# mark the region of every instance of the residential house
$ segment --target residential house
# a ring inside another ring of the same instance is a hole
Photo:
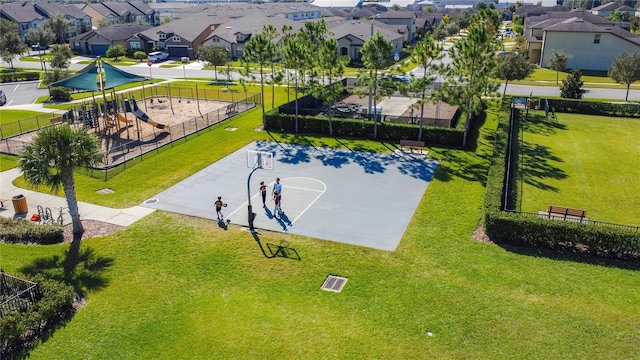
[[[263,26],[269,24],[274,26],[279,31],[286,25],[292,27],[292,34],[298,31],[304,26],[304,22],[293,21],[280,15],[265,15],[259,12],[250,14],[238,19],[234,19],[224,23],[212,32],[210,36],[204,41],[203,46],[210,46],[212,45],[226,48],[232,58],[242,58],[246,43],[254,35],[262,32]],[[281,39],[283,34],[279,34],[273,41],[277,44]]]
[[[402,51],[404,43],[404,35],[395,31],[391,31],[384,27],[386,25],[375,22],[355,20],[346,20],[343,22],[333,22],[328,24],[328,30],[332,32],[334,37],[338,42],[338,51],[340,55],[347,55],[353,60],[358,60],[362,57],[360,52],[364,44],[372,35],[372,33],[380,32],[382,36],[393,44],[393,49],[387,56],[391,59],[394,54]]]
[[[11,21],[17,24],[20,35],[26,43],[27,41],[26,34],[30,29],[34,29],[47,18],[36,11],[32,3],[17,3],[3,3],[0,7],[0,18]]]
[[[81,33],[83,33],[92,29],[92,18],[77,7],[72,5],[65,5],[61,3],[51,3],[39,2],[33,4],[35,11],[47,18],[53,18],[60,15],[69,22],[70,26],[68,33],[64,35],[63,41],[67,41],[67,39]]]
[[[69,39],[69,43],[72,50],[76,51],[81,54],[96,56],[104,56],[110,46],[119,45],[126,49],[136,49],[128,44],[130,39],[139,33],[149,29],[149,25],[143,25],[135,23],[127,24],[110,24],[73,37]],[[137,49],[142,49],[139,46]]]
[[[151,25],[158,25],[160,22],[160,14],[154,10],[142,1],[126,1],[122,2],[110,1],[94,3],[85,4],[81,7],[82,11],[86,13],[92,17],[94,24],[97,24],[105,19],[110,23],[143,23]]]
[[[221,16],[213,16],[213,14],[201,13],[167,23],[141,32],[135,36],[128,40],[129,48],[134,48],[139,43],[143,50],[148,53],[157,50],[165,51],[173,58],[187,57],[194,58],[196,57],[197,50],[218,26],[222,22],[229,19]]]
[[[416,38],[416,19],[417,17],[414,11],[400,10],[390,10],[375,16],[377,20],[384,23],[388,25],[399,25],[406,26],[408,30],[408,42],[413,42]]]
[[[601,26],[589,23],[583,19],[574,17],[543,28],[543,38],[540,59],[540,66],[547,68],[554,49],[569,55],[570,59],[567,64],[567,68],[572,69],[599,71],[607,71],[612,64],[614,59],[620,56],[623,52],[632,53],[640,51],[640,35],[633,34],[616,26]]]
[[[629,13],[628,14],[633,17],[636,13],[636,10],[629,6],[614,2],[610,2],[591,9],[591,13],[598,16],[604,17],[608,17],[612,12],[617,11]]]
[[[526,46],[529,59],[532,63],[540,64],[542,54],[544,45],[544,30],[548,27],[559,23],[565,20],[576,17],[596,26],[605,27],[609,27],[613,26],[613,22],[583,10],[574,10],[572,11],[552,11],[544,13],[534,12],[535,16],[527,16],[524,21]]]

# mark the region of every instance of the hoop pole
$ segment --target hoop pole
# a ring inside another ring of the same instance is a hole
[[[252,209],[251,198],[250,181],[253,174],[257,169],[261,168],[261,154],[258,152],[256,162],[253,167],[248,177],[247,184],[248,206],[247,211],[248,209],[248,221],[250,232],[254,233],[255,231],[254,225],[253,223],[254,217]]]

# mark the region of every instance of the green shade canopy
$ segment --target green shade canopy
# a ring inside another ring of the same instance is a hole
[[[72,76],[68,78],[55,82],[50,85],[51,87],[58,86],[66,87],[76,89],[92,91],[97,91],[101,90],[98,85],[97,73],[98,65],[97,66],[98,59]],[[104,70],[103,76],[105,77],[105,89],[110,89],[122,85],[147,80],[148,78],[125,72],[105,62],[101,61],[102,66]]]
[[[146,77],[128,73],[113,66],[107,63],[103,62],[102,63],[103,68],[106,79],[105,85],[105,89],[110,89],[118,86],[135,82],[139,82],[149,79]]]
[[[93,91],[97,91],[99,90],[97,82],[97,69],[96,60],[81,70],[77,73],[70,77],[50,84],[50,87],[55,87],[60,86],[69,88],[86,90]]]

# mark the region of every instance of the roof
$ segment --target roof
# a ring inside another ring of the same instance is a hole
[[[38,19],[42,20],[46,18],[42,15],[37,13],[34,8],[33,4],[29,3],[3,3],[0,7],[0,11],[7,17],[18,23],[26,23],[31,22]]]
[[[127,2],[121,2],[110,1],[106,2],[102,2],[101,4],[111,10],[118,15],[122,16],[128,13],[135,16],[144,15],[141,11]]]
[[[350,20],[346,20],[341,23],[334,22],[334,23],[327,24],[328,30],[334,33],[334,38],[339,39],[351,35],[363,41],[363,42],[371,37],[371,21]],[[374,32],[380,32],[388,41],[393,41],[404,38],[404,35],[390,30],[383,24],[376,22],[374,24]]]
[[[631,11],[635,11],[636,10],[625,5],[623,6],[622,4],[614,2],[608,2],[610,3],[603,4],[597,7],[592,8],[591,10],[594,11],[607,11],[620,10],[621,7],[625,7],[625,6],[631,10]],[[625,9],[620,11],[630,11]]]
[[[85,40],[97,35],[109,41],[126,40],[132,36],[149,29],[149,26],[135,23],[129,23],[127,24],[112,24],[101,27],[73,37],[68,40],[73,41],[78,41]]]
[[[579,32],[602,33],[610,33],[615,36],[640,45],[640,35],[633,34],[623,29],[613,26],[609,26],[605,27],[592,24],[579,18],[571,18],[545,28],[542,31],[549,32]]]
[[[118,14],[114,12],[103,4],[104,3],[89,3],[84,7],[82,8],[88,7],[92,8],[95,11],[101,15],[105,17],[110,16],[108,15],[115,16],[119,16]]]
[[[217,28],[208,38],[217,37],[231,43],[236,43],[236,34],[238,33],[250,35],[261,33],[264,25],[271,24],[279,31],[282,29],[283,25],[288,25],[292,27],[293,34],[304,26],[304,22],[290,20],[282,16],[271,16],[260,13],[252,13],[239,19],[235,19],[225,23]],[[277,43],[279,41],[280,37],[276,37],[273,42]]]
[[[347,8],[353,8],[362,6],[362,0],[310,0],[309,3],[315,6],[322,7]]]
[[[162,25],[150,28],[140,33],[143,36],[151,40],[159,41],[159,34],[162,33],[170,35],[176,35],[190,42],[192,42],[210,26],[213,24],[219,24],[215,17],[210,16],[206,13],[194,15],[182,19],[178,19]]]
[[[78,19],[82,19],[89,16],[77,7],[72,5],[67,5],[60,3],[43,3],[36,3],[33,5],[44,11],[50,16],[54,16],[58,14],[65,15]]]
[[[413,11],[401,10],[390,10],[386,12],[381,13],[379,16],[376,16],[381,19],[411,19],[416,18],[415,12]]]
[[[134,7],[144,14],[150,14],[154,12],[154,9],[153,9],[146,3],[142,1],[127,1],[130,5]]]

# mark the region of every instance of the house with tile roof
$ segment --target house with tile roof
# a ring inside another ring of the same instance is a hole
[[[90,16],[83,12],[78,7],[71,5],[67,5],[60,3],[48,3],[41,2],[33,4],[35,11],[47,18],[52,18],[60,15],[69,22],[70,26],[68,33],[64,37],[63,41],[65,41],[69,38],[88,31],[92,28],[92,20]]]
[[[332,32],[334,37],[338,42],[338,50],[339,54],[348,56],[353,60],[358,60],[362,57],[360,52],[364,44],[372,35],[372,28],[374,33],[380,32],[383,37],[393,44],[393,48],[391,52],[387,54],[390,59],[396,52],[400,53],[403,48],[405,35],[388,29],[388,25],[384,24],[376,25],[377,22],[366,21],[354,20],[346,20],[342,22],[333,22],[327,25],[328,29]]]
[[[101,27],[76,36],[69,39],[70,48],[78,53],[93,56],[104,56],[109,47],[115,45],[120,45],[127,49],[136,49],[130,45],[130,39],[139,33],[149,29],[149,25],[143,25],[135,23],[127,24],[112,24]],[[137,49],[142,50],[140,41]]]
[[[580,18],[571,18],[543,28],[543,44],[540,57],[540,66],[548,67],[553,50],[558,50],[570,56],[566,68],[596,71],[607,71],[612,64],[614,59],[618,57],[624,52],[629,53],[640,52],[640,36],[615,26],[599,26],[588,22]]]
[[[526,13],[524,22],[526,47],[530,61],[534,63],[540,64],[541,56],[543,48],[543,43],[544,29],[550,26],[571,18],[577,17],[597,26],[613,26],[612,22],[596,15],[594,15],[587,11],[580,10],[568,11],[564,10],[558,11],[542,11],[538,8]]]
[[[204,41],[203,46],[210,46],[212,45],[226,48],[234,59],[242,58],[246,43],[250,40],[251,36],[262,32],[263,26],[269,24],[274,26],[279,32],[286,25],[292,27],[292,34],[298,31],[304,26],[304,22],[296,21],[291,20],[279,15],[267,15],[260,13],[252,13],[240,18],[231,20],[222,24],[214,30],[208,38]],[[277,45],[282,37],[281,33],[273,40]]]
[[[13,22],[17,24],[20,35],[25,42],[27,42],[26,34],[30,29],[34,29],[47,18],[36,11],[32,3],[17,3],[13,2],[11,3],[3,3],[0,7],[0,18]]]
[[[154,10],[142,1],[126,1],[122,2],[112,1],[107,1],[96,3],[89,3],[81,6],[82,11],[91,16],[95,24],[107,19],[109,23],[145,23],[151,25],[156,25],[160,23],[159,13]]]
[[[134,42],[140,42],[143,50],[148,53],[157,50],[167,52],[171,58],[188,57],[192,59],[196,57],[197,50],[216,28],[229,19],[220,14],[218,17],[207,13],[200,13],[181,19],[176,20],[141,32],[128,41],[131,49]]]
[[[609,16],[613,11],[619,11],[629,13],[630,16],[634,16],[637,10],[629,6],[614,2],[608,2],[610,3],[603,4],[597,7],[591,9],[591,13],[598,16],[605,17]]]

